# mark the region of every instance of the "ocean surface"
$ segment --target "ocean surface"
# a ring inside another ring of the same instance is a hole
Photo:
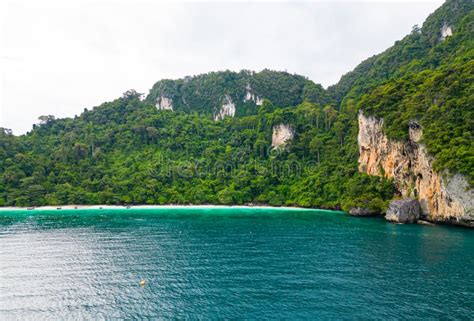
[[[472,319],[474,315],[474,230],[444,226],[398,225],[386,223],[383,219],[352,218],[339,212],[307,210],[221,208],[211,209],[140,209],[106,210],[0,211],[0,319],[60,320],[69,319],[145,319],[149,318],[198,319],[427,319]]]

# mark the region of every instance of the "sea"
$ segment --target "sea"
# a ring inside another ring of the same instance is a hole
[[[472,320],[474,316],[474,233],[472,229],[448,226],[404,225],[387,223],[383,218],[355,218],[338,211],[274,208],[158,208],[132,209],[0,210],[0,320],[219,319],[291,319],[314,320],[459,319]]]

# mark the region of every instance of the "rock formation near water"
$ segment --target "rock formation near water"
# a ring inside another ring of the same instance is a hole
[[[433,168],[433,159],[428,153],[425,146],[420,142],[423,135],[422,128],[415,122],[410,122],[409,133],[410,139],[404,142],[390,140],[383,132],[383,120],[360,113],[358,118],[359,124],[358,142],[359,146],[359,170],[368,174],[382,176],[393,179],[399,193],[404,197],[413,197],[419,200],[423,216],[432,221],[441,222],[447,222],[465,225],[474,225],[474,191],[470,189],[467,181],[461,174],[437,173]]]
[[[386,220],[391,222],[398,223],[416,223],[420,216],[420,206],[418,201],[414,199],[403,199],[401,200],[395,200],[391,202],[387,210],[386,217],[385,215]]]

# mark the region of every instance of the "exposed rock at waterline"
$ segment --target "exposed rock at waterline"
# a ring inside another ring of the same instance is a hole
[[[418,219],[417,222],[417,224],[430,226],[434,226],[435,224],[428,221],[422,220],[423,219]]]
[[[418,201],[414,199],[404,199],[400,200],[395,200],[390,203],[385,217],[387,221],[399,223],[415,223],[419,219],[421,211],[420,205]]]
[[[349,214],[352,216],[363,217],[370,217],[375,216],[380,214],[377,211],[371,210],[367,208],[358,207],[354,207],[349,210]]]

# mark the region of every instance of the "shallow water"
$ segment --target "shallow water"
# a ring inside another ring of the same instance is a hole
[[[379,219],[352,218],[338,212],[258,209],[131,209],[123,210],[0,211],[0,319],[33,319],[172,318],[233,318],[378,319],[385,318],[410,319],[441,318],[468,319],[474,317],[474,234],[472,230],[442,226],[394,225]],[[138,284],[142,279],[147,281],[143,288]]]

